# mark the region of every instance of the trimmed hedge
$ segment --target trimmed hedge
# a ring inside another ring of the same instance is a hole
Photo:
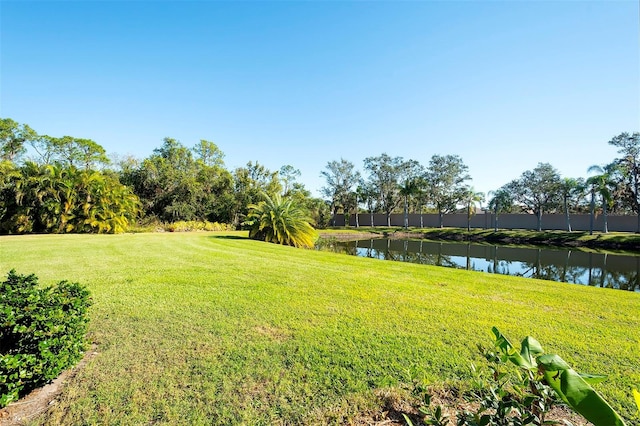
[[[39,288],[36,275],[19,275],[13,270],[8,273],[7,281],[0,283],[0,409],[32,390],[45,384],[55,378],[64,370],[72,366],[80,360],[85,349],[85,339],[88,323],[87,311],[90,304],[89,292],[81,284],[64,281],[47,288]]]
[[[203,231],[230,231],[236,229],[231,225],[225,224],[221,224],[217,222],[201,221],[180,221],[176,222],[168,223],[164,225],[164,230],[170,232],[180,232]]]

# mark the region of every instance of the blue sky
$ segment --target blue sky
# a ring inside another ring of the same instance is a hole
[[[606,142],[618,133],[640,131],[639,1],[352,1],[23,1],[0,0],[0,115],[29,125],[39,132],[56,136],[69,135],[96,140],[109,152],[146,157],[169,136],[191,147],[201,139],[213,140],[225,154],[226,166],[231,169],[256,160],[274,170],[287,163],[302,171],[301,181],[317,195],[324,182],[319,175],[329,161],[345,158],[361,169],[363,158],[386,153],[427,164],[433,154],[457,154],[468,164],[476,191],[492,191],[542,162],[550,162],[566,177],[586,176],[589,165],[608,163],[617,154]]]

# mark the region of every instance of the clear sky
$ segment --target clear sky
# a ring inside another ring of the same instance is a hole
[[[640,131],[640,58],[639,1],[156,1],[0,1],[0,116],[28,124],[40,133],[94,139],[110,153],[131,154],[142,159],[162,144],[163,137],[173,137],[191,148],[201,139],[213,140],[225,154],[229,170],[255,160],[275,171],[287,163],[302,171],[301,181],[316,195],[325,182],[319,175],[329,161],[345,158],[362,170],[363,158],[386,153],[427,164],[433,154],[457,154],[468,164],[476,191],[492,191],[542,162],[549,162],[568,178],[586,176],[589,165],[609,163],[617,153],[606,143],[618,133]]]

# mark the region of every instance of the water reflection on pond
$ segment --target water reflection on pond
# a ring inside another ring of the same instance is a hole
[[[581,251],[576,249],[542,248],[530,248],[507,246],[497,246],[469,243],[456,243],[435,241],[388,239],[376,239],[341,242],[332,240],[321,241],[318,245],[318,249],[344,253],[364,257],[457,268],[500,274],[518,276],[640,292],[640,253],[597,253]]]

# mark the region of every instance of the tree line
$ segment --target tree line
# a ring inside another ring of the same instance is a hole
[[[462,211],[467,214],[469,224],[478,204],[487,211],[494,212],[496,230],[501,212],[536,214],[538,230],[541,230],[542,214],[565,213],[567,230],[571,232],[570,213],[590,213],[592,231],[594,215],[601,213],[604,217],[604,231],[607,232],[607,213],[638,215],[637,231],[640,231],[640,132],[619,134],[607,142],[618,149],[619,156],[606,164],[590,166],[587,171],[588,177],[563,177],[550,163],[541,163],[497,189],[486,194],[474,190],[468,170],[461,157],[454,155],[433,155],[426,166],[415,160],[407,160],[384,153],[379,156],[364,158],[362,174],[350,160],[329,161],[321,173],[327,184],[320,191],[329,202],[333,219],[338,214],[355,215],[357,226],[358,214],[362,208],[370,214],[384,213],[390,227],[390,214],[404,212],[404,226],[408,227],[408,213],[437,213],[442,228],[443,215]]]
[[[364,158],[362,173],[351,162],[344,159],[328,162],[321,175],[327,181],[321,190],[324,199],[313,197],[299,180],[300,171],[288,164],[273,172],[256,161],[231,170],[226,168],[223,153],[215,143],[203,139],[190,148],[169,137],[146,158],[109,158],[104,148],[92,140],[69,136],[57,137],[39,134],[30,127],[8,118],[0,118],[0,233],[57,232],[122,232],[134,221],[144,218],[150,221],[207,221],[224,223],[239,227],[247,220],[251,208],[269,196],[290,200],[304,211],[315,228],[325,227],[339,213],[350,215],[364,210],[370,214],[385,213],[389,226],[391,213],[404,213],[404,225],[408,226],[408,213],[437,213],[441,227],[444,215],[464,210],[469,220],[478,206],[495,214],[497,228],[499,214],[509,212],[536,214],[540,230],[542,214],[564,212],[570,232],[570,213],[604,214],[610,214],[637,214],[640,210],[640,133],[622,133],[608,142],[618,149],[619,157],[608,163],[591,167],[587,178],[563,178],[550,163],[542,163],[488,194],[475,191],[466,165],[458,155],[433,155],[427,165],[386,154]]]
[[[39,134],[26,124],[20,124],[9,118],[0,118],[0,233],[90,232],[107,233],[122,232],[133,222],[140,219],[165,222],[188,221],[205,221],[225,223],[240,227],[247,216],[251,205],[259,204],[264,194],[277,195],[291,199],[305,210],[314,226],[321,227],[328,225],[329,211],[325,201],[315,197],[298,180],[301,172],[288,164],[273,172],[257,162],[249,162],[244,166],[231,171],[224,166],[224,154],[215,143],[203,139],[190,149],[173,138],[165,138],[149,157],[141,160],[131,157],[110,159],[102,146],[92,140],[69,136],[57,137]]]

